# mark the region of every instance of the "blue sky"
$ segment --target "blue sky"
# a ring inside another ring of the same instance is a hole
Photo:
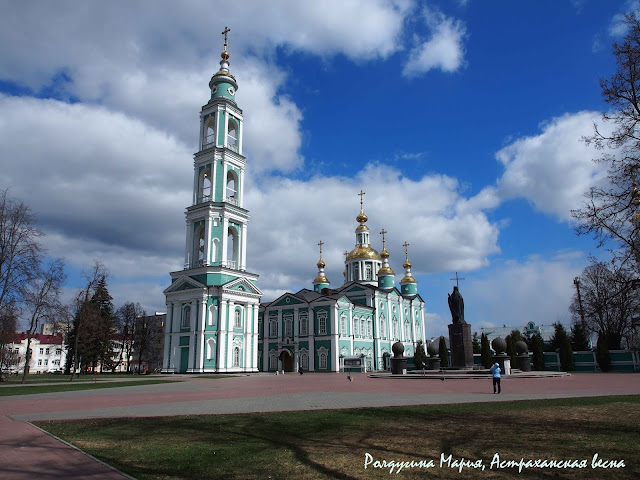
[[[224,26],[229,26],[230,69],[240,84],[237,99],[245,114],[246,204],[250,211],[248,268],[260,275],[259,285],[268,301],[283,292],[310,286],[317,273],[317,241],[324,240],[327,276],[335,288],[342,283],[343,251],[353,249],[360,188],[366,192],[365,205],[375,249],[382,249],[378,232],[385,227],[397,282],[403,277],[403,242],[410,242],[409,257],[428,311],[427,337],[443,334],[450,320],[446,299],[456,270],[466,279],[461,284],[467,319],[478,332],[481,326],[568,323],[574,277],[586,266],[589,254],[602,255],[591,238],[576,237],[569,212],[593,182],[603,181],[603,172],[590,160],[599,155],[580,142],[607,107],[600,97],[599,79],[615,71],[610,44],[621,37],[620,15],[636,7],[636,2],[584,0],[510,1],[357,1],[292,2],[226,1],[151,2],[2,2],[0,9],[0,185],[37,212],[50,255],[65,257],[69,273],[68,296],[80,285],[80,273],[98,259],[110,270],[110,291],[117,307],[126,301],[139,301],[149,312],[165,310],[162,291],[169,283],[169,271],[181,269],[184,252],[184,210],[191,198],[192,154],[196,151],[199,109],[208,99],[208,80],[218,68]]]

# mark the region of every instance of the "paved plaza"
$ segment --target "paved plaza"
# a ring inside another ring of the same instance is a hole
[[[513,401],[517,400],[611,395],[640,394],[640,376],[636,374],[576,374],[564,377],[528,378],[503,378],[501,395],[493,395],[490,378],[448,379],[407,379],[371,378],[364,374],[354,374],[351,382],[345,374],[291,374],[283,375],[258,375],[216,379],[187,376],[171,376],[162,378],[181,381],[143,386],[120,387],[110,389],[0,397],[0,477],[11,479],[117,479],[128,478],[34,427],[29,421],[46,420],[235,413],[393,406],[408,405]]]

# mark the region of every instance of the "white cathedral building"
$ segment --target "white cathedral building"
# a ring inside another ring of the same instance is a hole
[[[193,204],[186,209],[186,240],[184,269],[170,274],[172,283],[165,291],[167,311],[163,372],[196,373],[219,372],[293,371],[302,368],[306,371],[339,371],[342,359],[351,356],[365,357],[368,369],[380,370],[388,367],[392,344],[399,341],[405,345],[405,356],[412,357],[417,341],[425,342],[424,302],[417,291],[417,283],[412,274],[405,241],[404,277],[397,288],[382,234],[383,249],[379,254],[372,246],[361,196],[355,247],[345,255],[344,283],[333,290],[324,273],[321,242],[317,276],[313,282],[313,290],[303,289],[296,293],[286,293],[270,303],[259,304],[262,293],[257,286],[258,274],[246,272],[248,210],[244,208],[244,187],[246,159],[243,155],[243,113],[234,100],[238,85],[230,71],[226,29],[220,69],[209,82],[212,97],[201,109],[199,151],[194,155]]]

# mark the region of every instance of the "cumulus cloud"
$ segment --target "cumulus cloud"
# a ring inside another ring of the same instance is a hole
[[[580,206],[585,192],[593,185],[603,181],[607,177],[603,166],[592,161],[602,154],[586,144],[580,138],[593,135],[593,125],[600,117],[599,113],[586,111],[555,118],[542,125],[542,133],[517,139],[496,153],[496,158],[504,167],[504,172],[495,185],[487,187],[463,206],[475,209],[494,208],[502,202],[514,198],[525,198],[539,211],[552,215],[563,221],[571,219],[570,211]],[[601,125],[602,129],[611,128],[607,125]]]
[[[423,12],[423,19],[431,32],[431,36],[426,42],[418,38],[420,44],[411,50],[408,60],[403,69],[403,75],[407,77],[415,77],[434,69],[440,69],[445,72],[453,72],[459,69],[464,63],[464,50],[463,41],[466,36],[466,28],[463,22],[446,16],[441,12],[426,7]]]
[[[465,201],[458,192],[458,184],[455,179],[441,175],[428,175],[418,179],[406,177],[393,168],[378,164],[369,164],[352,178],[334,177],[315,177],[307,181],[278,178],[273,178],[247,192],[246,202],[252,213],[250,227],[249,268],[261,272],[265,284],[275,288],[276,293],[292,288],[310,288],[312,280],[317,275],[318,241],[324,240],[323,257],[327,265],[326,273],[333,286],[341,286],[343,279],[344,251],[354,249],[356,221],[360,206],[357,194],[362,188],[365,192],[364,210],[368,217],[372,246],[380,252],[382,246],[380,230],[388,230],[386,246],[391,255],[390,262],[398,282],[403,276],[404,251],[402,243],[409,242],[409,257],[413,265],[413,273],[417,275],[429,272],[460,269],[472,270],[488,264],[488,256],[498,252],[498,228],[480,211],[457,212],[457,203]]]

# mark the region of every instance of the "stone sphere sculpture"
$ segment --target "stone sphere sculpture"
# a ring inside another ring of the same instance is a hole
[[[405,349],[404,345],[400,342],[398,341],[392,345],[392,350],[394,354],[394,357],[402,357],[403,354]]]
[[[439,342],[435,341],[431,341],[433,342],[430,342],[427,348],[427,353],[432,357],[438,356],[439,352]]]
[[[499,337],[496,337],[491,343],[492,347],[496,353],[497,354],[504,354],[507,347],[506,342],[503,338]]]
[[[516,342],[515,343],[515,348],[516,354],[519,356],[524,355],[529,352],[528,351],[528,347],[525,341],[520,340]]]

